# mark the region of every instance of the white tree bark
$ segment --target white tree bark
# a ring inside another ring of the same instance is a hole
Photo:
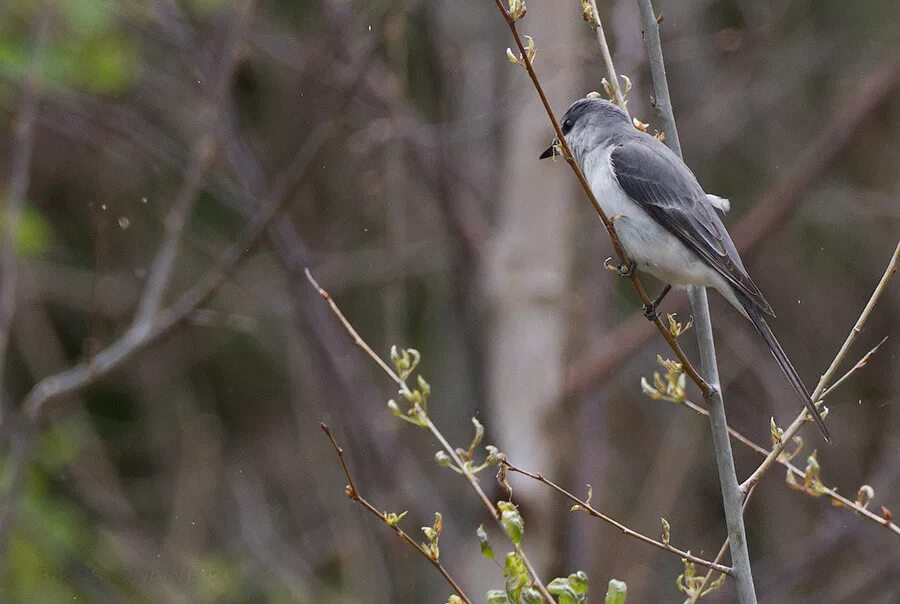
[[[556,438],[548,425],[549,402],[559,399],[564,377],[564,354],[567,338],[567,299],[572,248],[570,236],[573,206],[567,193],[574,184],[566,167],[550,160],[538,161],[539,154],[550,144],[553,135],[525,72],[511,65],[512,77],[506,115],[506,137],[500,154],[502,175],[495,232],[486,257],[485,281],[489,307],[487,353],[490,428],[497,437],[498,444],[515,464],[548,473],[555,465]],[[580,64],[572,58],[571,48],[584,26],[575,3],[538,3],[529,6],[528,33],[534,37],[538,48],[537,59],[543,74],[547,74],[546,88],[560,113],[575,98]],[[552,528],[550,491],[535,482],[517,485],[517,497],[530,503],[525,512],[532,516],[529,544],[552,542],[533,533]]]

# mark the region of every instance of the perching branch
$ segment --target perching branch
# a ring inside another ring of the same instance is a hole
[[[618,237],[611,219],[607,216],[573,157],[556,117],[548,101],[529,55],[528,51],[516,26],[517,17],[511,14],[500,0],[495,0],[495,4],[505,19],[521,55],[519,61],[526,69],[550,121],[563,152],[563,157],[575,175],[597,214],[603,223],[610,237],[617,256],[623,266],[630,266],[630,261]],[[669,331],[660,318],[656,316],[654,323],[660,333],[669,345],[684,368],[686,373],[697,385],[704,396],[708,396],[712,389],[693,366],[681,348],[676,339]],[[645,306],[649,306],[651,301],[635,270],[630,276],[631,283]]]
[[[720,563],[729,549],[729,541],[727,538],[723,543],[714,559],[714,563]],[[709,568],[700,585],[696,592],[703,594],[705,589],[709,582],[714,572],[714,568]],[[742,513],[744,513],[749,503],[749,498],[746,498],[742,507]]]
[[[889,282],[897,271],[898,258],[900,258],[900,241],[897,246],[879,282],[855,324],[828,368],[819,381],[811,397],[816,404],[820,402],[826,389],[853,343],[861,332],[873,309],[884,292]],[[786,445],[803,425],[812,419],[805,408],[784,432],[781,440],[772,450],[761,464],[741,486],[742,491],[746,493],[756,484],[778,459]]]
[[[398,385],[402,394],[410,395],[411,392],[405,380],[398,375],[368,344],[358,333],[325,289],[320,286],[307,267],[305,273],[307,278],[332,311],[352,340],[366,355],[370,357],[387,376]],[[501,510],[491,502],[469,465],[463,462],[456,450],[449,443],[427,414],[422,414],[419,419],[440,444],[452,462],[452,467],[464,477],[494,519],[505,532],[501,519]],[[531,575],[535,587],[548,602],[555,602],[519,543],[515,543],[517,552]]]
[[[738,597],[741,604],[755,604],[757,600],[752,575],[742,509],[743,494],[737,480],[728,429],[723,397],[719,383],[718,369],[708,304],[705,287],[691,287],[689,293],[704,375],[713,387],[709,392],[704,392],[704,398],[709,405],[709,417],[732,556],[732,564]],[[648,54],[654,91],[654,104],[665,133],[665,142],[680,158],[682,154],[669,93],[659,34],[659,21],[654,13],[651,0],[637,0],[643,25],[644,39]]]
[[[501,463],[507,467],[509,471],[521,474],[538,481],[550,487],[568,499],[585,512],[619,529],[626,535],[637,539],[695,563],[720,572],[731,575],[731,568],[693,555],[689,551],[685,551],[642,534],[626,526],[594,508],[588,501],[579,498],[556,483],[546,478],[541,474],[528,471],[517,467],[505,459]]]
[[[386,513],[382,512],[362,496],[354,482],[346,461],[343,448],[338,445],[329,428],[325,423],[321,423],[320,428],[326,435],[337,454],[348,484],[345,490],[345,495],[375,516],[383,523],[394,531],[397,535],[431,563],[440,573],[450,586],[467,604],[471,604],[471,601],[440,561],[439,557],[416,541],[399,527],[398,523]]]

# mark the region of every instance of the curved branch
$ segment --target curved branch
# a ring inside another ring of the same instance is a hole
[[[502,462],[512,472],[518,473],[538,481],[550,487],[580,507],[591,516],[595,517],[615,527],[628,536],[632,537],[695,563],[732,576],[732,568],[695,556],[689,552],[680,549],[642,534],[630,528],[597,510],[587,501],[579,498],[554,482],[546,478],[541,473],[534,473],[517,467],[507,460],[503,460]]]
[[[337,443],[329,428],[325,423],[321,423],[320,428],[327,436],[338,457],[348,484],[345,490],[346,496],[357,503],[380,520],[384,524],[390,528],[404,541],[424,557],[435,567],[450,586],[466,604],[471,604],[471,601],[462,589],[445,568],[437,556],[433,555],[404,531],[394,522],[389,521],[388,516],[373,505],[361,495],[353,480],[344,456],[344,450]]]

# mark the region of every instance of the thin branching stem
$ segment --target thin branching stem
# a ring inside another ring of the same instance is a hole
[[[900,242],[899,242],[879,282],[855,324],[828,368],[819,381],[812,396],[812,400],[818,403],[834,375],[863,328],[878,301],[886,290],[888,284],[897,271],[898,258],[900,258]],[[804,424],[812,420],[805,408],[784,432],[781,440],[768,454],[766,458],[744,482],[741,486],[742,492],[747,493],[777,461],[787,444]]]
[[[305,273],[308,280],[325,302],[353,341],[400,389],[401,393],[410,394],[411,392],[407,384],[371,347],[359,334],[337,305],[327,290],[321,287],[307,267]],[[446,438],[425,413],[424,426],[435,438],[453,462],[453,467],[463,476],[494,519],[502,529],[501,512],[486,494],[472,470],[461,458]],[[517,552],[531,575],[535,587],[548,602],[555,602],[521,546],[517,544]]]
[[[732,553],[732,565],[738,599],[742,604],[756,604],[757,600],[753,579],[742,509],[743,495],[737,478],[728,430],[724,401],[720,386],[713,334],[706,292],[703,287],[691,287],[689,293],[704,376],[713,387],[703,393],[709,407],[709,421],[717,466],[727,529]],[[681,158],[682,153],[668,87],[659,33],[659,20],[655,14],[650,0],[637,0],[643,27],[643,36],[649,59],[654,93],[653,103],[665,134],[664,143]]]
[[[863,367],[871,356],[880,347],[884,340],[874,347],[841,378],[826,390],[827,381],[834,375],[841,361],[846,355],[852,342],[861,331],[873,308],[885,290],[888,283],[897,270],[898,255],[900,255],[900,242],[897,247],[880,281],[867,304],[841,348],[817,386],[814,399],[821,400],[849,375]],[[807,474],[795,466],[782,455],[786,444],[791,441],[800,427],[811,419],[805,409],[781,436],[780,440],[772,451],[767,450],[735,430],[729,428],[729,434],[735,439],[766,458],[753,475],[760,474],[748,487],[743,506],[745,510],[760,478],[776,461],[803,480]],[[840,495],[834,490],[823,485],[823,494],[833,501],[890,530],[894,533],[900,535],[900,527],[887,518],[875,514],[866,508]],[[707,415],[707,411],[691,401],[685,401],[685,405],[698,413]],[[716,560],[720,560],[729,546],[727,538],[721,547]],[[712,573],[708,573],[704,579],[703,586],[709,581]],[[765,470],[759,472],[767,462]],[[749,480],[743,484],[748,485]]]
[[[338,456],[343,471],[348,483],[345,493],[348,498],[360,505],[392,530],[404,541],[424,557],[434,566],[457,595],[467,604],[471,604],[471,600],[466,594],[439,559],[402,529],[394,522],[390,522],[386,513],[381,511],[361,495],[353,479],[346,461],[343,448],[337,443],[329,428],[325,423],[321,423],[320,428],[325,433]]]
[[[615,230],[612,220],[607,216],[574,158],[562,132],[558,121],[550,105],[527,51],[514,19],[500,0],[495,0],[496,5],[505,19],[521,55],[521,61],[529,75],[563,151],[562,155],[574,174],[608,232],[617,256],[623,266],[630,266],[631,262]],[[666,341],[684,368],[686,373],[697,385],[706,398],[712,390],[709,385],[694,367],[681,348],[676,339],[658,316],[654,321],[655,326]],[[649,306],[651,301],[635,270],[630,276],[630,281],[645,306]]]
[[[588,501],[581,499],[569,491],[538,473],[528,471],[514,465],[507,460],[501,461],[511,471],[531,478],[548,486],[568,499],[588,514],[601,520],[617,528],[624,534],[690,561],[726,574],[731,574],[731,569],[726,566],[700,558],[688,552],[657,540],[636,531],[619,522],[594,508]]]
[[[602,23],[599,17],[596,0],[586,0],[592,10],[591,17],[588,22],[594,32],[609,79],[610,86],[613,92],[613,96],[617,105],[630,117],[626,104],[625,98],[620,85],[611,54],[606,38]]]
[[[823,485],[821,493],[837,506],[850,509],[871,521],[887,528],[895,534],[900,535],[900,526],[893,522],[874,513],[865,507],[841,495],[833,489]],[[733,440],[737,441],[765,458],[769,454],[769,450],[729,426],[728,431]],[[806,479],[806,473],[788,460],[783,454],[776,461],[793,473],[802,481]],[[707,416],[709,412],[701,406],[689,400],[684,400],[684,406],[702,415]],[[870,356],[874,349],[865,356]],[[750,498],[749,493],[744,502]]]
[[[862,369],[868,364],[869,360],[887,340],[889,336],[885,336],[881,341],[872,348],[852,367],[826,389],[819,398],[822,400],[826,399],[831,393],[853,375]]]
[[[716,556],[713,561],[718,564],[722,561],[729,548],[729,540],[725,539]],[[696,593],[703,594],[704,590],[708,584],[715,570],[710,567]],[[742,513],[745,512],[749,502],[749,497],[744,502],[742,508]]]

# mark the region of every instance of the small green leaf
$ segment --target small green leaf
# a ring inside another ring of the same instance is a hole
[[[431,388],[429,383],[420,375],[418,375],[417,380],[418,388],[421,393],[423,397],[427,398],[431,393]]]
[[[516,552],[510,552],[506,554],[504,569],[504,575],[506,587],[506,593],[513,602],[519,601],[521,593],[524,588],[529,582],[529,576],[524,562]]]
[[[586,596],[588,592],[589,583],[587,574],[583,571],[578,571],[572,574],[567,578],[570,585],[579,596]]]
[[[468,452],[470,457],[474,452],[477,446],[482,442],[484,435],[484,427],[477,419],[473,417],[472,422],[475,428],[475,435],[470,445]]]
[[[476,530],[476,534],[479,540],[481,552],[484,557],[488,559],[494,559],[494,553],[487,534],[484,529],[483,525],[479,525],[478,529]]]
[[[510,601],[505,591],[499,590],[491,590],[486,593],[486,598],[487,604],[509,604]]]
[[[448,454],[444,451],[439,451],[435,453],[434,459],[437,464],[442,467],[452,467],[452,461]]]
[[[605,599],[605,604],[625,604],[627,595],[627,586],[625,582],[613,579],[610,579],[608,586],[608,590]]]
[[[547,586],[548,591],[553,595],[556,596],[559,604],[579,604],[579,599],[577,594],[569,583],[568,579],[559,577],[552,580]]]
[[[501,501],[497,504],[501,512],[501,523],[507,535],[515,545],[520,545],[524,534],[524,521],[515,505],[509,502]]]
[[[407,515],[407,510],[399,514],[392,512],[385,515],[385,521],[389,526],[393,527],[397,526],[402,519]]]

